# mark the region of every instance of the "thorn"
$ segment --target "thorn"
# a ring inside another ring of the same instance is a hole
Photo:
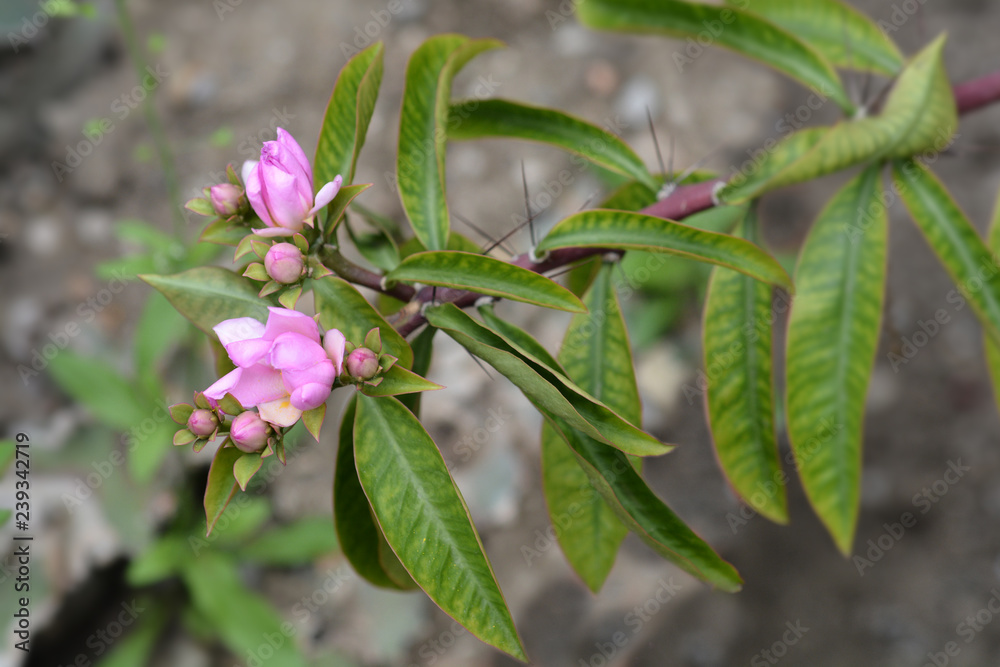
[[[495,379],[493,376],[480,360],[467,349],[466,348],[466,352],[487,376],[491,380]]]
[[[514,234],[524,228],[524,226],[530,222],[530,218],[529,221],[516,226],[516,227],[508,232],[485,250],[484,249],[483,254],[487,254],[490,252],[501,243],[502,243],[508,239]]]
[[[497,244],[497,240],[492,237],[489,233],[475,224],[470,220],[467,219],[456,212],[452,211],[452,215],[485,238],[489,240],[493,244]],[[517,254],[508,247],[501,244],[500,245],[504,251],[512,255]]]
[[[665,165],[657,137],[653,120],[649,106],[647,104],[646,109],[646,113],[650,132],[653,140],[658,162],[661,171],[666,179],[668,174]]]
[[[531,244],[533,248],[537,243],[530,204],[528,187],[524,162],[522,159],[521,164],[522,179],[524,194],[526,215],[529,228]]]
[[[586,209],[596,196],[597,192],[592,192],[583,203],[577,210],[576,212],[580,212]]]
[[[431,303],[433,305],[437,305],[436,296],[437,286],[432,286],[432,290]]]

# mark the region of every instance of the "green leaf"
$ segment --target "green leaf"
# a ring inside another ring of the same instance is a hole
[[[359,479],[388,542],[413,579],[441,609],[457,620],[481,640],[525,662],[527,658],[504,599],[461,494],[451,477],[438,449],[415,416],[396,399],[359,396],[355,424],[355,456]]]
[[[555,429],[546,422],[541,435],[543,487],[551,521],[557,528],[558,541],[571,566],[594,593],[599,591],[614,563],[618,549],[628,530],[593,487],[573,452]],[[636,426],[641,423],[640,401],[633,368],[632,354],[617,295],[613,288],[613,265],[605,263],[585,298],[588,312],[574,317],[566,334],[559,356],[570,378]]]
[[[53,378],[64,391],[84,406],[103,422],[119,430],[127,431],[137,426],[151,414],[150,405],[136,390],[135,386],[108,364],[95,358],[82,356],[69,349],[65,349],[51,359],[48,370]]]
[[[425,378],[429,371],[433,355],[433,339],[436,332],[435,328],[427,326],[411,342],[414,358],[412,370],[416,374]],[[401,396],[399,400],[419,418],[422,393],[414,393]]]
[[[169,619],[169,615],[155,608],[150,616],[143,616],[128,634],[115,642],[109,651],[95,663],[98,667],[131,667],[150,664],[152,655]],[[154,606],[153,601],[147,598],[142,598],[136,606],[140,609],[146,609]]]
[[[350,238],[355,247],[362,256],[374,266],[385,271],[390,271],[396,267],[400,261],[399,249],[389,234],[379,228],[374,232],[357,232],[349,222],[346,227]]]
[[[743,0],[727,0],[727,4],[744,5],[747,10],[768,20],[800,38],[823,56],[834,66],[877,73],[891,77],[899,71],[904,59],[896,46],[875,22],[862,13],[840,0],[812,0],[808,3],[791,0],[754,0],[748,3]]]
[[[238,484],[234,476],[234,466],[243,453],[235,447],[225,447],[220,445],[213,459],[209,472],[204,500],[207,528],[206,536],[210,535],[216,523],[226,508],[235,493]]]
[[[317,190],[340,174],[343,178],[343,185],[353,184],[357,159],[364,143],[378,93],[383,71],[384,49],[382,42],[376,42],[350,59],[340,72],[325,113],[314,162],[314,180]]]
[[[432,251],[418,253],[408,257],[386,276],[389,281],[409,281],[450,288],[471,290],[485,295],[496,296],[571,312],[581,312],[585,309],[577,297],[560,285],[550,279],[526,269],[498,259],[479,254],[451,251]]]
[[[888,97],[881,113],[877,116],[846,121],[829,128],[812,128],[793,134],[769,151],[760,166],[748,176],[740,173],[718,194],[719,198],[732,203],[756,197],[776,188],[807,181],[854,166],[895,158],[906,158],[924,152],[936,153],[948,146],[957,126],[957,111],[951,86],[942,59],[944,40],[943,35],[923,49],[904,69]]]
[[[958,286],[958,298],[968,302],[983,324],[987,334],[1000,342],[1000,273],[989,249],[964,213],[952,198],[945,187],[926,167],[913,160],[893,164],[893,182],[908,210],[942,263]]]
[[[787,429],[799,472],[807,496],[842,552],[849,555],[855,531],[860,496],[861,452],[865,399],[877,348],[885,285],[888,226],[886,210],[880,202],[879,169],[876,165],[863,172],[844,187],[824,209],[809,234],[800,255],[796,275],[799,290],[792,307],[787,336]],[[852,228],[865,230],[861,236],[851,233]]]
[[[344,217],[345,212],[352,202],[363,192],[372,186],[371,182],[363,184],[358,184],[342,187],[328,206],[324,225],[327,237],[334,239],[335,235],[334,231],[340,222]]]
[[[515,384],[531,401],[565,420],[573,427],[598,440],[628,453],[640,456],[661,455],[672,448],[646,434],[579,387],[568,378],[554,371],[512,342],[489,330],[451,303],[426,309],[425,314],[430,324],[441,329],[473,354],[487,362]]]
[[[196,559],[192,559],[182,573],[194,607],[205,620],[212,624],[225,644],[233,654],[242,657],[249,654],[258,655],[262,645],[273,649],[269,654],[274,664],[284,667],[306,667],[307,663],[298,651],[294,635],[282,631],[287,625],[265,598],[248,590],[238,576],[237,563],[230,557],[217,552],[205,551]]]
[[[452,79],[459,70],[478,53],[502,45],[494,40],[470,40],[464,36],[446,34],[430,38],[417,48],[409,60],[401,112],[397,166],[397,183],[403,207],[417,237],[427,250],[444,250],[447,246],[449,231],[449,215],[445,192],[445,149]]]
[[[183,567],[186,561],[192,558],[191,548],[186,539],[178,535],[167,534],[157,540],[133,559],[129,565],[126,575],[129,584],[136,587],[146,586],[161,581],[178,573]]]
[[[761,281],[782,287],[790,292],[794,291],[792,281],[779,263],[763,250],[747,241],[726,235],[700,230],[684,224],[637,213],[599,209],[593,209],[574,214],[559,222],[541,242],[538,247],[539,251],[568,247],[593,247],[619,249],[634,249],[669,253],[734,269]]]
[[[258,297],[259,285],[228,270],[218,267],[202,267],[169,276],[157,275],[144,275],[139,277],[162,293],[176,309],[197,327],[214,338],[212,327],[224,320],[242,317],[251,317],[263,322],[268,318],[268,306],[277,305],[274,300]]]
[[[704,322],[704,356],[707,375],[707,413],[716,452],[721,466],[734,489],[754,510],[776,522],[787,523],[788,517],[784,483],[785,477],[779,461],[774,419],[774,398],[772,360],[772,324],[776,316],[772,309],[772,288],[735,271],[719,267],[713,270],[705,301]],[[757,241],[757,217],[750,212],[741,225],[741,236],[751,241]]]
[[[189,332],[189,324],[161,294],[152,292],[144,306],[135,332],[135,365],[145,386],[152,394],[154,387],[159,387],[159,373],[166,354]]]
[[[206,243],[231,246],[237,246],[250,231],[246,226],[230,224],[227,219],[219,219],[207,225],[199,237],[199,240]]]
[[[428,380],[398,365],[394,365],[382,376],[382,380],[378,385],[374,386],[364,384],[359,385],[361,392],[369,396],[391,396],[443,389],[443,386]]]
[[[291,523],[271,529],[238,549],[237,554],[240,560],[273,566],[295,566],[305,564],[336,551],[338,547],[336,535],[330,524],[330,516],[317,516],[299,519]]]
[[[233,470],[234,477],[240,486],[241,490],[246,491],[247,485],[252,477],[259,471],[263,464],[263,461],[260,453],[245,453],[236,460]]]
[[[448,140],[464,140],[503,137],[521,139],[549,144],[577,154],[610,171],[635,180],[654,190],[658,189],[659,185],[636,154],[617,136],[601,128],[574,116],[557,110],[533,106],[503,99],[472,99],[451,104],[448,131]]]
[[[689,39],[688,44],[705,40],[766,64],[796,79],[818,92],[831,97],[846,112],[853,112],[853,107],[833,67],[814,49],[794,34],[750,12],[726,7],[673,0],[588,0],[577,7],[580,22],[592,28],[640,33],[651,33]],[[673,52],[673,64],[682,72],[694,59],[680,48]]]
[[[339,441],[333,487],[333,509],[336,532],[343,553],[354,569],[361,577],[375,586],[400,590],[416,587],[412,580],[406,585],[389,574],[405,570],[390,549],[380,549],[380,544],[386,544],[384,535],[372,516],[370,505],[359,480],[354,457],[354,426],[358,395],[354,395],[346,405],[339,433]]]
[[[320,323],[326,330],[337,329],[343,333],[349,342],[360,343],[372,328],[379,328],[383,343],[383,351],[397,357],[402,367],[411,368],[413,360],[413,353],[409,345],[352,285],[337,276],[330,276],[317,280],[311,282],[315,296],[316,309],[320,316]]]
[[[987,364],[994,391],[994,396],[999,410],[1000,408],[1000,344],[989,336],[984,336],[984,342]],[[988,249],[994,253],[1000,255],[1000,196],[998,196],[988,234]],[[2,466],[0,466],[0,475],[2,475]]]
[[[493,304],[483,304],[477,309],[485,325],[504,338],[513,342],[520,348],[526,351],[551,369],[565,375],[566,373],[562,366],[541,343],[528,333],[496,315]]]

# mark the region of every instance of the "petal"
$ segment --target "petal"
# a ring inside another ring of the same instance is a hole
[[[300,410],[304,411],[313,409],[324,403],[329,396],[331,390],[330,386],[316,383],[311,383],[298,387],[291,395],[291,404]]]
[[[338,175],[333,181],[324,185],[316,195],[315,200],[315,204],[307,215],[311,216],[328,204],[335,198],[339,191],[343,181],[342,177]]]
[[[262,337],[273,342],[281,333],[292,332],[301,334],[318,344],[320,343],[319,328],[314,319],[298,311],[276,307],[269,307],[269,314],[266,326]]]
[[[298,162],[305,174],[311,189],[312,185],[312,170],[309,161],[301,147],[291,134],[279,127],[277,130],[277,142]]]
[[[276,337],[271,346],[269,358],[270,365],[280,370],[302,370],[308,368],[328,359],[324,349],[309,337],[295,332],[285,332]]]
[[[336,376],[332,361],[326,360],[308,368],[299,370],[282,370],[282,377],[285,389],[290,393],[301,387],[310,384],[319,384],[327,387],[329,392]]]
[[[261,338],[264,334],[265,330],[265,325],[253,318],[246,317],[225,320],[221,322],[213,328],[223,346],[227,346],[235,342],[257,338]]]
[[[343,333],[335,329],[331,329],[324,334],[323,343],[324,349],[334,366],[336,375],[340,375],[342,371],[346,345],[346,338]]]
[[[258,165],[259,161],[253,160],[248,160],[243,163],[241,170],[241,174],[244,185],[245,186],[249,178],[249,173]]]
[[[291,236],[298,232],[302,228],[298,229],[280,227],[269,227],[262,229],[252,229],[253,234],[262,237],[276,237]]]
[[[247,340],[233,342],[226,346],[226,350],[231,360],[239,367],[245,368],[256,364],[266,357],[272,346],[272,342],[261,338],[256,338]]]
[[[249,169],[246,167],[252,163],[249,161],[244,164],[244,180],[247,198],[250,203],[252,208],[264,224],[270,227],[276,226],[268,210],[264,199],[263,186],[260,175],[260,164],[254,161]]]
[[[257,405],[259,415],[263,420],[280,427],[286,427],[294,425],[301,417],[302,411],[291,404],[290,397],[284,397],[271,401]]]
[[[307,216],[310,206],[310,201],[304,201],[303,194],[297,184],[295,176],[286,169],[272,157],[263,157],[261,162],[260,173],[262,197],[272,220],[276,225],[291,228],[301,229],[302,222]]]
[[[236,368],[218,380],[202,393],[208,398],[217,401],[223,398],[227,392],[231,392],[232,388],[237,385],[242,375],[243,370],[240,368]]]
[[[288,394],[282,380],[281,372],[263,364],[257,364],[247,368],[243,368],[239,380],[229,391],[246,408],[256,406],[262,403],[274,400]]]

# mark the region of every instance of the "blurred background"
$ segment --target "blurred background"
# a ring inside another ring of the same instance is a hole
[[[285,2],[242,0],[47,2],[4,0],[0,14],[0,437],[31,436],[32,655],[14,649],[13,523],[0,527],[0,666],[93,665],[513,665],[514,661],[479,643],[419,594],[382,592],[360,580],[338,554],[331,519],[331,484],[342,395],[332,399],[321,444],[302,437],[286,468],[274,468],[234,506],[208,541],[199,502],[211,453],[173,450],[165,405],[185,400],[215,379],[206,342],[134,275],[229,260],[228,251],[193,245],[204,220],[178,206],[222,179],[226,164],[253,158],[281,125],[312,154],[328,97],[342,64],[373,38],[386,42],[385,76],[356,181],[376,184],[359,200],[367,207],[402,221],[392,183],[405,59],[428,36],[446,31],[502,39],[508,47],[476,58],[456,80],[454,96],[502,96],[567,110],[621,135],[652,166],[657,155],[645,116],[649,108],[664,152],[672,143],[674,164],[734,173],[767,141],[788,134],[787,113],[811,124],[834,121],[833,104],[810,110],[808,91],[754,63],[712,48],[679,68],[685,42],[592,32],[577,25],[570,0]],[[507,381],[488,379],[461,350],[440,337],[430,377],[449,389],[425,397],[424,419],[462,488],[534,664],[548,666],[901,665],[985,665],[1000,652],[1000,514],[1000,421],[984,366],[980,329],[971,314],[947,298],[952,286],[904,211],[893,208],[889,290],[881,346],[868,399],[862,508],[853,560],[840,557],[793,480],[790,486],[791,525],[780,527],[741,509],[715,464],[698,386],[700,305],[708,270],[678,261],[628,272],[637,289],[623,299],[634,341],[646,430],[679,448],[645,466],[652,488],[742,573],[747,586],[736,596],[713,592],[663,561],[630,535],[600,596],[590,595],[554,545],[540,487],[539,416]],[[520,176],[523,161],[543,229],[610,190],[615,184],[551,149],[517,142],[471,142],[448,149],[449,197],[455,212],[499,236],[513,227],[524,206]],[[889,26],[907,54],[946,30],[948,71],[956,83],[996,70],[1000,5],[984,0],[933,2],[852,2]],[[981,231],[987,226],[1000,180],[1000,106],[963,118],[955,145],[933,165]],[[834,178],[768,195],[761,210],[770,249],[790,263],[812,220],[841,179]],[[502,304],[498,312],[533,330],[554,351],[568,320],[559,314]],[[883,83],[857,79],[853,90],[870,100]],[[0,484],[3,507],[14,495],[10,470]],[[943,310],[947,320],[931,334],[926,324]],[[916,523],[899,532],[894,526],[908,511]],[[527,233],[511,239],[518,253],[527,249]]]

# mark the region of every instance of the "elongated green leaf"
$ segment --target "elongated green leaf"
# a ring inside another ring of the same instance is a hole
[[[177,310],[201,330],[213,337],[212,327],[224,320],[242,317],[252,317],[263,322],[268,318],[268,306],[278,305],[268,297],[258,297],[259,284],[237,275],[231,271],[218,267],[203,267],[168,276],[158,275],[143,275],[139,277],[162,293]]]
[[[183,577],[194,607],[213,628],[232,652],[239,657],[262,654],[261,646],[269,647],[272,664],[284,667],[306,667],[307,663],[298,650],[295,638],[284,631],[282,619],[265,598],[248,590],[240,579],[237,564],[230,556],[206,549],[197,559],[190,559],[183,571]]]
[[[967,300],[981,321],[987,334],[1000,342],[1000,271],[992,254],[967,217],[950,195],[944,186],[929,169],[914,161],[893,163],[893,180],[910,214],[957,285],[961,299]]]
[[[693,54],[678,48],[673,55],[674,65],[682,72],[702,50],[699,42],[706,41],[760,61],[798,80],[814,90],[832,98],[847,112],[853,111],[853,107],[832,66],[810,46],[795,35],[756,15],[739,9],[673,0],[588,0],[578,5],[577,12],[582,23],[593,28],[640,33],[655,33],[689,40],[698,50]]]
[[[498,137],[516,138],[549,144],[577,154],[606,169],[642,183],[655,191],[659,185],[636,154],[616,135],[569,114],[559,111],[502,99],[472,99],[451,104],[447,138],[454,140],[465,140]]]
[[[341,174],[344,185],[352,185],[358,156],[364,143],[378,93],[383,71],[384,49],[382,42],[376,42],[351,58],[340,72],[326,110],[314,161],[314,181],[317,189]]]
[[[888,225],[886,211],[879,198],[879,167],[871,167],[852,180],[832,199],[813,226],[800,255],[796,275],[799,292],[793,304],[788,330],[787,353],[787,413],[788,434],[806,494],[842,552],[850,553],[857,520],[861,469],[861,446],[865,399],[877,348],[885,284]],[[851,228],[864,230],[862,236],[850,233]]]
[[[216,523],[226,508],[235,492],[238,485],[233,473],[235,464],[243,454],[238,448],[220,446],[213,459],[209,472],[204,500],[204,505],[206,514],[207,530],[206,535],[210,535]]]
[[[431,365],[433,354],[433,338],[436,332],[435,328],[428,326],[410,342],[414,357],[412,369],[414,373],[422,377],[426,377]],[[419,418],[422,392],[402,395],[399,400]]]
[[[395,589],[414,588],[415,584],[411,580],[409,586],[400,585],[387,571],[380,560],[380,544],[385,543],[385,538],[372,515],[370,505],[359,480],[355,463],[354,446],[354,428],[357,400],[356,395],[347,403],[339,433],[339,442],[333,488],[333,500],[335,527],[342,551],[357,573],[366,580],[376,586]],[[396,570],[403,570],[402,565],[392,556],[396,561]],[[391,548],[386,555],[392,555]]]
[[[572,429],[563,421],[540,408],[550,424],[571,447],[593,486],[625,525],[659,554],[691,574],[729,592],[739,591],[742,581],[735,569],[722,559],[652,492],[621,451],[607,446]]]
[[[1000,344],[987,334],[984,338],[984,343],[988,370],[990,375],[998,408],[1000,410]],[[988,249],[996,255],[1000,255],[1000,196],[998,196],[988,234]]]
[[[140,373],[155,372],[157,366],[171,346],[176,344],[189,329],[189,325],[162,295],[154,292],[150,296],[146,302],[135,333],[135,364]]]
[[[299,519],[289,524],[271,529],[238,549],[239,559],[267,565],[292,566],[303,564],[336,551],[338,547],[335,531],[331,528],[329,516],[317,516]]]
[[[942,59],[944,40],[943,35],[923,49],[904,69],[879,115],[840,123],[830,128],[811,128],[791,135],[768,153],[761,164],[751,173],[738,175],[718,194],[721,199],[733,203],[756,197],[776,188],[806,181],[857,165],[895,158],[906,158],[923,152],[938,153],[948,145],[957,127],[957,112],[954,97]]]
[[[374,266],[385,271],[390,271],[399,264],[400,260],[398,247],[389,234],[379,228],[373,232],[367,232],[355,231],[354,226],[348,222],[346,226],[350,239],[360,254]]]
[[[441,329],[471,352],[491,365],[523,391],[526,397],[550,412],[564,419],[573,427],[600,441],[637,456],[661,455],[673,448],[658,441],[631,424],[605,405],[590,395],[565,376],[552,370],[530,353],[509,340],[489,330],[452,304],[448,303],[426,309],[425,314],[431,325]]]
[[[115,428],[125,431],[134,428],[150,415],[150,406],[137,392],[135,387],[107,363],[94,358],[81,356],[69,349],[65,349],[51,359],[48,370],[61,388],[87,408],[100,420]]]
[[[483,641],[523,661],[527,658],[504,599],[461,494],[451,477],[438,449],[415,416],[395,398],[358,398],[354,432],[356,465],[360,481],[389,544],[412,577],[434,602]]]
[[[894,43],[871,19],[840,0],[811,0],[807,3],[795,0],[727,0],[727,4],[737,5],[774,23],[802,39],[835,66],[878,73],[888,76],[894,75],[902,65],[903,57]]]
[[[326,236],[332,240],[336,238],[335,231],[350,204],[363,192],[373,185],[368,183],[366,184],[356,184],[342,187],[334,198],[327,207],[324,226]]]
[[[383,344],[383,351],[396,357],[404,368],[410,368],[413,361],[413,354],[408,343],[385,320],[352,285],[338,277],[330,276],[317,280],[313,280],[312,285],[315,296],[316,309],[320,316],[320,323],[326,329],[339,329],[349,341],[360,344],[372,328],[379,328]]]
[[[599,209],[592,209],[572,215],[557,224],[537,247],[541,250],[582,246],[621,249],[633,249],[669,253],[734,269],[761,281],[782,287],[790,292],[794,291],[791,279],[778,262],[758,247],[742,239],[693,228],[684,224],[637,213]]]
[[[774,521],[785,524],[788,519],[783,473],[778,455],[774,421],[774,398],[772,364],[772,326],[775,315],[772,309],[772,288],[735,271],[719,267],[713,270],[705,301],[704,322],[704,359],[708,377],[707,392],[708,418],[716,451],[722,468],[736,492],[755,510]],[[757,215],[750,213],[740,226],[742,238],[756,242]]]
[[[428,250],[443,250],[448,246],[449,216],[445,192],[445,150],[452,78],[470,60],[482,51],[500,46],[496,40],[473,40],[457,35],[438,35],[427,40],[413,53],[407,67],[401,115],[397,164],[397,183],[402,204],[417,237]]]
[[[618,548],[629,530],[594,489],[572,450],[553,426],[546,422],[541,430],[543,486],[548,508],[561,547],[572,567],[594,593],[599,591],[614,563]],[[641,422],[641,411],[628,336],[613,285],[611,264],[604,264],[585,299],[589,312],[574,317],[559,354],[570,378],[636,426]]]
[[[568,290],[550,279],[526,269],[495,258],[473,253],[450,251],[430,251],[410,255],[386,276],[388,280],[418,282],[430,285],[475,291],[487,295],[496,296],[571,312],[581,312],[585,309],[579,299]]]
[[[377,386],[365,385],[360,385],[361,391],[369,396],[391,396],[443,389],[443,386],[428,380],[396,364],[382,376],[382,380]]]
[[[547,349],[533,337],[525,331],[496,315],[493,303],[481,305],[477,310],[482,318],[485,325],[504,338],[513,342],[520,348],[528,352],[541,362],[553,370],[566,375],[565,371],[560,363],[549,353]]]

